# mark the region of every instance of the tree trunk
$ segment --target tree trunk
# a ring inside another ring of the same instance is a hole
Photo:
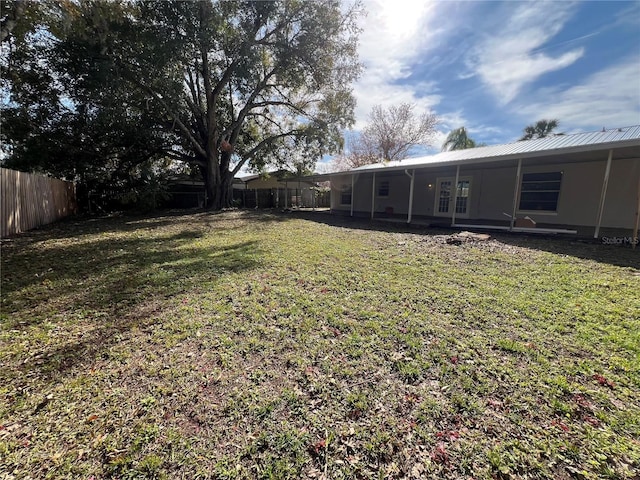
[[[232,179],[231,173],[228,169],[221,172],[218,165],[217,159],[210,159],[207,163],[207,167],[202,169],[205,186],[206,196],[207,194],[206,208],[210,210],[219,210],[223,208],[228,208],[232,206],[232,193],[231,189]]]
[[[230,174],[228,172],[225,176],[224,174],[219,187],[220,208],[227,208],[232,207],[233,200],[232,195]]]
[[[220,179],[217,158],[215,158],[216,152],[209,152],[208,158],[206,160],[206,166],[202,169],[205,186],[206,198],[205,209],[217,210],[221,208],[217,206],[218,198],[217,187],[219,183],[219,177]]]

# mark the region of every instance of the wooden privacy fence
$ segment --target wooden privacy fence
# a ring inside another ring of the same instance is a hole
[[[75,185],[72,183],[40,175],[0,168],[0,215],[0,232],[2,238],[53,222],[76,211]]]

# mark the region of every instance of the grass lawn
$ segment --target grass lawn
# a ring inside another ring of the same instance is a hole
[[[483,242],[449,245],[444,241],[449,232],[382,230],[338,220],[237,211],[217,214],[204,213],[68,221],[2,242],[2,313],[0,324],[0,478],[140,478],[363,479],[367,478],[546,479],[638,478],[640,463],[640,252],[618,247],[505,235]]]

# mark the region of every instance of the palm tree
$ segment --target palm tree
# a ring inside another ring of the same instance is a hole
[[[523,131],[524,135],[520,139],[520,141],[534,139],[539,138],[543,138],[553,133],[553,132],[559,125],[559,121],[556,119],[549,120],[543,119],[536,122],[535,124],[526,126]]]
[[[442,146],[442,151],[460,150],[464,149],[473,148],[481,145],[477,145],[475,141],[468,136],[466,128],[463,126],[450,132]]]

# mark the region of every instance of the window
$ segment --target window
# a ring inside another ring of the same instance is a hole
[[[343,205],[350,205],[352,200],[352,196],[351,187],[349,186],[343,186],[342,189],[340,196],[340,204]]]
[[[526,211],[544,211],[555,212],[557,208],[562,176],[562,172],[548,172],[546,173],[528,173],[522,175],[521,191],[519,209]]]
[[[378,190],[378,196],[381,197],[388,197],[389,195],[389,181],[382,181],[379,183]]]
[[[461,180],[458,184],[458,188],[456,204],[456,213],[461,214],[467,213],[469,193],[470,184],[470,180]]]
[[[453,182],[449,181],[443,181],[439,183],[438,213],[449,213],[449,208],[451,193],[451,186]]]

